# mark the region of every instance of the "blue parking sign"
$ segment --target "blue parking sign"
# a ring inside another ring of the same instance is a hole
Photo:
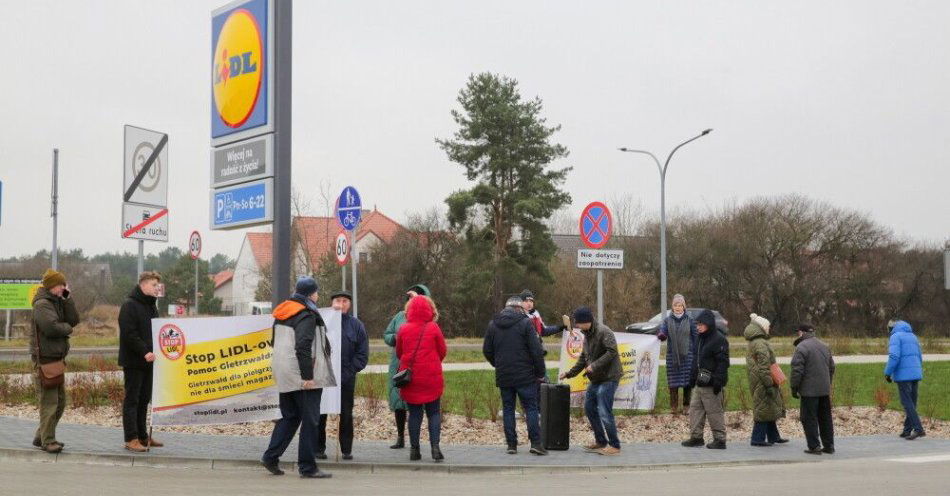
[[[362,204],[360,196],[356,189],[351,186],[347,186],[341,193],[337,200],[336,209],[337,218],[339,225],[350,232],[356,229],[361,219],[362,208]]]

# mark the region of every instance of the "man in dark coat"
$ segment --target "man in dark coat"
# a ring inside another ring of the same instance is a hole
[[[791,393],[794,398],[801,398],[801,407],[800,418],[806,438],[809,454],[834,453],[834,437],[830,395],[835,366],[831,351],[826,344],[815,337],[814,327],[803,323],[797,330],[799,338],[793,343],[796,347],[791,363],[791,376],[790,381]]]
[[[586,307],[580,307],[574,313],[575,324],[584,335],[583,350],[575,365],[568,371],[559,375],[559,379],[572,378],[583,372],[590,383],[585,394],[584,409],[595,437],[595,442],[586,446],[584,451],[609,456],[620,455],[620,441],[612,409],[616,390],[623,375],[623,370],[614,333],[610,328],[594,320],[592,311]]]
[[[123,367],[124,389],[125,394],[122,412],[125,449],[135,452],[145,452],[150,447],[162,447],[163,444],[149,437],[146,423],[149,403],[151,399],[154,355],[152,337],[151,320],[158,317],[156,302],[160,289],[161,276],[157,273],[148,271],[140,274],[138,283],[121,307],[118,318],[120,335],[118,364]]]
[[[316,463],[316,451],[322,392],[324,385],[315,380],[315,370],[329,370],[329,356],[314,356],[315,340],[326,338],[317,330],[326,328],[316,304],[319,298],[319,285],[312,277],[302,277],[297,280],[294,295],[273,310],[275,328],[280,325],[292,328],[296,362],[295,370],[286,377],[274,375],[279,387],[282,382],[299,383],[294,390],[278,394],[281,417],[274,426],[269,445],[262,458],[262,465],[273,475],[283,475],[284,471],[279,466],[279,457],[284,453],[300,427],[297,468],[302,478],[330,478],[331,474],[320,470]],[[316,346],[321,352],[325,348],[319,342]]]
[[[516,454],[518,441],[516,428],[515,409],[516,398],[520,400],[525,415],[531,447],[530,452],[537,455],[547,455],[541,441],[539,414],[539,394],[538,384],[544,380],[546,371],[543,356],[543,350],[534,326],[523,309],[523,301],[518,295],[508,299],[506,306],[490,323],[486,332],[482,351],[488,361],[495,369],[496,385],[500,390],[503,408],[503,420],[508,454]]]
[[[369,345],[368,338],[364,325],[360,320],[349,313],[352,302],[352,295],[346,291],[340,291],[331,295],[331,303],[333,308],[341,312],[341,412],[339,418],[338,436],[343,460],[352,460],[353,430],[353,416],[354,400],[357,374],[365,368],[368,362],[369,354]],[[317,448],[317,459],[326,459],[326,438],[327,414],[322,414],[320,418]]]
[[[41,365],[47,364],[65,359],[70,348],[69,339],[74,326],[78,325],[80,319],[66,282],[65,275],[50,268],[42,276],[42,287],[35,293],[32,303],[33,308],[31,341],[30,346],[37,392],[40,421],[33,440],[33,445],[50,453],[60,453],[65,445],[56,440],[55,432],[66,406],[66,398],[65,383],[50,389],[43,388],[39,377]]]
[[[691,433],[691,437],[681,444],[687,447],[700,447],[704,445],[704,431],[707,418],[713,434],[713,441],[705,446],[710,449],[726,449],[725,417],[722,391],[728,383],[729,353],[729,343],[727,337],[717,330],[714,314],[710,310],[705,310],[695,319],[699,336],[697,351],[697,358],[693,365],[691,377],[691,386],[695,388],[691,397],[689,414]]]

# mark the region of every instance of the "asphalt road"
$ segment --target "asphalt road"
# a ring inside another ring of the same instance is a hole
[[[949,454],[939,456],[833,461],[814,463],[635,471],[613,473],[505,475],[453,475],[401,472],[371,474],[337,473],[329,480],[303,480],[289,473],[281,477],[271,476],[260,470],[207,470],[172,468],[127,467],[11,461],[0,462],[0,486],[5,494],[29,494],[34,496],[87,494],[124,496],[130,494],[220,495],[298,494],[345,495],[376,494],[417,496],[422,494],[483,495],[490,491],[494,494],[544,494],[548,495],[615,494],[688,495],[692,494],[771,495],[829,494],[833,491],[864,496],[905,494],[917,496],[946,495],[950,481],[950,458]]]

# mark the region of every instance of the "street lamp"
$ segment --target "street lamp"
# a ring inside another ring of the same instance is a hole
[[[712,128],[703,130],[700,134],[681,143],[675,147],[669,154],[664,165],[661,166],[660,162],[654,154],[648,151],[631,149],[624,147],[619,148],[619,151],[633,153],[638,153],[650,156],[656,164],[661,177],[661,213],[660,236],[661,281],[661,319],[665,318],[667,309],[667,278],[666,255],[666,231],[665,208],[665,177],[671,159],[674,153],[681,147],[710,133]]]

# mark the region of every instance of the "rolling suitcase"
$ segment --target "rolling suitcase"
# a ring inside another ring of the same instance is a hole
[[[540,393],[540,417],[542,444],[546,450],[567,450],[569,446],[570,422],[570,387],[565,384],[542,383]]]

